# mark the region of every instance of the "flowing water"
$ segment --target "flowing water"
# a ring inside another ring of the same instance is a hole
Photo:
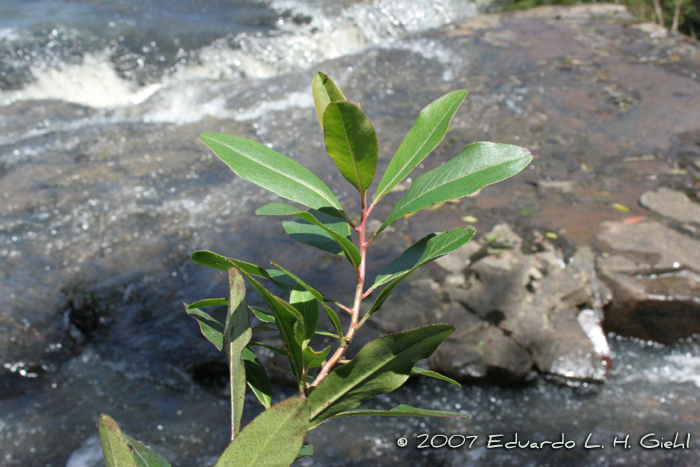
[[[227,398],[218,385],[217,354],[183,312],[182,303],[225,294],[225,276],[190,263],[188,254],[197,249],[209,249],[260,264],[272,259],[343,299],[342,287],[353,275],[336,260],[294,245],[273,220],[256,218],[254,209],[276,198],[234,177],[197,139],[201,131],[227,132],[258,140],[302,162],[327,181],[350,211],[357,207],[327,159],[314,157],[324,150],[308,85],[321,62],[349,96],[358,96],[377,129],[383,154],[396,147],[418,111],[435,98],[462,85],[458,78],[470,71],[471,51],[450,49],[427,31],[478,13],[475,4],[462,0],[170,1],[3,0],[0,9],[0,335],[0,467],[89,467],[102,465],[95,424],[99,413],[110,413],[127,433],[153,446],[176,466],[212,465],[227,443]],[[607,384],[568,387],[541,377],[517,388],[480,384],[459,389],[440,383],[414,384],[376,401],[374,407],[391,407],[402,402],[428,408],[462,411],[471,418],[438,420],[354,418],[334,421],[311,433],[308,440],[319,447],[316,457],[300,462],[307,466],[414,465],[699,465],[694,428],[700,419],[698,400],[700,348],[692,339],[666,348],[633,341],[614,341],[615,367]],[[436,223],[442,229],[466,208],[457,206],[425,223],[402,222],[371,259],[381,263]],[[574,440],[573,449],[487,448],[489,434],[504,434],[503,442],[511,441],[516,432],[521,442]],[[689,449],[643,449],[638,438],[649,433],[664,440],[691,435]],[[424,432],[435,446],[443,442],[440,436],[478,436],[472,446],[418,449]],[[518,109],[520,93],[512,88],[498,99],[505,108]],[[435,153],[438,162],[453,154],[460,136]],[[487,219],[488,201],[471,206]],[[629,450],[611,440],[629,435]],[[397,447],[398,438],[407,438],[407,447]],[[503,185],[517,194],[518,184]],[[290,393],[280,386],[277,397]]]

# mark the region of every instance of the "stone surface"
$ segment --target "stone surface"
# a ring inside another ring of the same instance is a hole
[[[700,224],[700,205],[691,201],[684,193],[665,187],[660,187],[658,190],[645,192],[640,198],[640,204],[645,207],[665,217],[684,223],[693,223]]]
[[[612,255],[598,259],[598,268],[601,279],[612,289],[613,300],[605,314],[604,326],[606,330],[629,336],[665,343],[671,343],[700,332],[700,242],[656,222],[643,222],[635,224],[627,224],[616,222],[605,222],[598,238],[615,251]]]
[[[602,380],[606,372],[592,342],[577,320],[579,309],[599,306],[604,302],[594,290],[596,281],[591,250],[584,249],[566,266],[558,252],[548,243],[544,251],[525,255],[521,250],[523,240],[506,224],[500,224],[473,243],[471,258],[475,259],[462,274],[463,281],[454,281],[455,272],[446,275],[440,284],[430,280],[420,279],[390,298],[377,315],[377,321],[382,331],[391,332],[431,322],[446,322],[455,325],[456,329],[430,358],[430,364],[434,369],[457,379],[487,378],[510,382],[521,380],[534,368],[540,372],[581,380]]]

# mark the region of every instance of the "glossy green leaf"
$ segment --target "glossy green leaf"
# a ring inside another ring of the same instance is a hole
[[[335,417],[355,416],[412,416],[416,417],[421,416],[444,417],[469,417],[469,415],[454,412],[416,408],[402,404],[389,410],[357,409],[337,414]]]
[[[243,277],[236,268],[229,268],[229,287],[230,291],[229,308],[224,326],[223,339],[223,345],[230,372],[232,432],[232,439],[239,434],[245,399],[246,379],[246,373],[243,361],[241,357],[243,351],[251,339],[252,335],[249,318],[245,284]]]
[[[418,177],[407,192],[392,209],[388,217],[378,232],[399,218],[434,204],[466,196],[486,186],[508,178],[520,172],[532,159],[530,152],[526,149],[518,146],[486,142],[468,144],[456,157],[446,163]]]
[[[135,459],[129,446],[117,424],[112,418],[107,415],[101,415],[99,419],[99,434],[106,467],[138,467]]]
[[[363,112],[354,104],[344,101],[328,103],[323,118],[323,125],[326,149],[343,176],[363,195],[372,182],[376,168],[378,156],[378,145],[375,130]]]
[[[275,332],[279,330],[277,328],[266,325],[257,325],[252,328],[252,332],[254,333],[265,332]]]
[[[448,377],[434,371],[424,369],[417,367],[412,368],[412,373],[424,376],[441,380],[452,384],[458,387],[463,387],[460,383]]]
[[[335,254],[342,254],[343,251],[330,234],[325,229],[306,221],[300,219],[292,221],[283,221],[283,229],[296,241]],[[336,232],[351,242],[351,232],[349,224],[345,220],[330,216],[315,210],[307,211],[326,227]]]
[[[314,335],[318,324],[319,312],[318,302],[313,294],[300,286],[291,291],[289,303],[297,309],[302,314],[303,318],[304,333],[302,347],[305,347]]]
[[[138,467],[171,467],[167,460],[153,452],[152,450],[137,440],[127,435],[123,435],[125,439],[130,446],[135,461]]]
[[[323,116],[327,106],[332,102],[342,101],[346,100],[344,96],[333,80],[323,73],[319,71],[314,77],[312,84],[312,90],[314,101],[318,116],[320,126],[323,130]]]
[[[321,351],[315,351],[310,347],[304,347],[305,366],[307,370],[313,369],[318,367],[322,365],[331,350],[331,346],[327,346],[326,348]]]
[[[298,459],[308,457],[312,457],[314,453],[314,446],[309,444],[307,444],[302,446],[302,447],[297,455],[296,459]]]
[[[184,304],[187,314],[196,319],[200,327],[200,329],[205,338],[213,344],[219,351],[223,351],[223,337],[224,325],[208,314],[197,308],[192,308],[193,305]]]
[[[419,163],[425,159],[442,140],[447,132],[451,121],[455,113],[467,95],[467,91],[459,90],[450,93],[437,99],[420,112],[412,128],[406,136],[390,162],[378,186],[375,200],[379,200],[389,192],[409,174]]]
[[[243,350],[242,356],[246,372],[246,380],[248,385],[258,400],[265,408],[269,408],[271,404],[272,388],[264,368],[257,356],[251,349],[247,348]]]
[[[272,269],[265,269],[253,264],[227,257],[205,250],[197,250],[192,254],[191,259],[196,263],[208,267],[222,271],[227,272],[230,267],[237,267],[248,274],[270,280],[277,286],[283,290],[290,291],[296,286],[296,282],[280,271]]]
[[[330,188],[315,175],[303,166],[286,156],[282,155],[262,144],[240,137],[229,135],[210,133],[203,133],[201,137],[205,144],[240,177],[247,180],[284,198],[338,217],[342,217],[342,207]]]
[[[380,308],[396,286],[421,265],[445,255],[464,245],[473,237],[475,229],[470,226],[456,228],[446,232],[430,234],[418,241],[380,272],[370,290],[388,284],[378,295],[368,313],[372,314]]]
[[[318,221],[311,213],[304,211],[300,211],[296,208],[288,204],[275,202],[262,207],[257,210],[255,214],[262,215],[287,216],[294,216],[307,221],[325,230],[338,244],[347,258],[356,270],[359,266],[361,259],[359,251],[355,245],[342,235]]]
[[[294,461],[302,446],[304,438],[309,428],[309,403],[305,398],[295,397],[285,400],[271,407],[262,413],[243,429],[238,437],[230,443],[214,467],[288,467]]]
[[[311,393],[308,399],[311,406],[311,422],[313,427],[333,416],[354,408],[362,402],[377,395],[395,390],[407,380],[416,362],[430,356],[441,342],[455,329],[449,325],[431,325],[408,331],[391,334],[370,342],[363,347],[354,359],[332,371]]]

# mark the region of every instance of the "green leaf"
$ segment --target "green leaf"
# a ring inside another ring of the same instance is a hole
[[[302,447],[297,455],[296,459],[297,459],[308,457],[312,457],[314,453],[314,446],[309,444],[307,444]]]
[[[448,377],[434,371],[427,370],[417,367],[412,368],[412,373],[418,374],[424,376],[441,380],[448,382],[459,387],[462,387],[462,385],[456,381]]]
[[[281,271],[270,269],[267,270],[253,264],[227,257],[205,250],[197,250],[192,254],[191,258],[195,263],[221,271],[227,272],[230,267],[237,267],[243,271],[251,275],[264,278],[271,281],[280,288],[287,291],[291,291],[296,285],[294,281]]]
[[[167,460],[155,453],[149,448],[133,438],[127,435],[123,435],[132,450],[132,454],[138,467],[171,467]]]
[[[279,330],[277,328],[265,325],[257,325],[252,328],[252,332],[254,333],[263,332],[274,332]]]
[[[251,349],[247,348],[242,351],[242,356],[245,367],[247,383],[260,403],[266,408],[270,408],[271,402],[272,388],[264,368],[257,356]]]
[[[197,308],[192,308],[193,305],[184,304],[187,314],[196,319],[205,338],[213,344],[219,351],[223,351],[223,337],[224,325],[208,314]]]
[[[266,323],[274,323],[275,321],[274,315],[272,315],[261,309],[257,307],[255,307],[249,306],[249,308],[260,321]]]
[[[328,346],[323,350],[318,352],[307,346],[304,348],[305,366],[307,370],[309,370],[321,366],[330,352],[331,348],[332,347]]]
[[[232,432],[232,439],[239,434],[245,399],[246,373],[243,361],[241,357],[243,351],[251,339],[252,335],[248,313],[245,283],[243,277],[235,267],[228,270],[229,276],[230,302],[223,333],[223,345],[230,372]]]
[[[333,80],[323,73],[319,71],[314,77],[312,84],[312,91],[320,125],[323,130],[323,116],[327,106],[332,102],[345,101],[345,97],[333,81]]]
[[[412,128],[406,136],[390,162],[379,184],[375,198],[375,202],[387,194],[411,172],[419,163],[425,159],[442,140],[447,132],[451,121],[455,113],[467,95],[467,91],[458,90],[441,97],[430,104],[420,112]]]
[[[229,306],[229,298],[219,298],[217,299],[207,299],[198,301],[189,305],[189,307],[193,308],[197,308],[209,306]]]
[[[357,409],[337,414],[334,418],[349,416],[415,416],[452,417],[469,417],[469,415],[454,412],[416,408],[402,404],[389,410]]]
[[[376,168],[378,156],[378,145],[375,130],[363,112],[354,104],[344,101],[328,103],[323,118],[323,125],[326,149],[343,176],[363,195],[372,182]]]
[[[448,162],[418,177],[407,192],[392,209],[388,217],[378,231],[379,232],[396,220],[406,215],[425,208],[433,204],[463,197],[475,192],[481,188],[513,176],[522,170],[532,159],[530,152],[526,149],[518,146],[485,142],[469,144],[456,156]]]
[[[309,404],[307,400],[299,397],[287,399],[271,407],[262,413],[241,431],[240,435],[230,443],[214,467],[287,467],[294,461],[302,446],[304,438],[309,428]]]
[[[273,262],[274,265],[298,283],[303,288],[313,295],[320,304],[337,333],[337,337],[342,336],[342,330],[339,318],[335,311],[324,303],[324,301],[334,301],[323,295],[317,290],[286,269]],[[341,340],[341,346],[342,344],[342,338]]]
[[[289,357],[290,364],[295,377],[299,384],[303,384],[303,354],[301,344],[296,339],[294,328],[296,322],[299,321],[303,323],[303,318],[299,311],[291,305],[278,297],[274,296],[249,274],[240,268],[239,270],[260,294],[274,314],[277,326],[279,330]]]
[[[455,328],[449,325],[431,325],[409,331],[391,334],[370,342],[363,347],[354,359],[331,372],[311,393],[308,399],[311,406],[311,421],[312,427],[335,415],[354,408],[362,402],[377,395],[395,390],[407,380],[415,363],[431,355],[437,347]]]
[[[314,295],[300,286],[298,286],[290,293],[290,304],[296,308],[303,316],[304,336],[302,344],[302,348],[305,347],[314,335],[318,324],[319,315],[318,302],[314,297]]]
[[[112,418],[107,415],[101,415],[99,419],[99,429],[100,439],[106,467],[138,467],[135,459],[129,446],[117,424]]]
[[[306,168],[288,157],[278,153],[264,145],[247,139],[235,136],[211,133],[203,133],[201,137],[205,144],[240,177],[247,180],[284,198],[338,217],[344,217],[340,203],[327,185]]]
[[[354,244],[342,235],[318,221],[311,213],[304,211],[300,211],[296,208],[288,204],[275,202],[262,207],[257,210],[255,214],[262,215],[287,216],[294,216],[307,221],[325,230],[339,245],[345,255],[357,271],[361,260],[360,252]]]
[[[396,286],[421,265],[445,255],[459,248],[471,240],[475,231],[472,226],[456,228],[446,232],[430,234],[418,241],[380,272],[370,290],[388,284],[379,294],[368,313],[370,315],[377,311],[388,297]]]
[[[283,229],[296,241],[334,254],[342,254],[343,251],[330,234],[323,228],[303,220],[296,220],[292,221],[283,221]],[[328,228],[336,232],[351,242],[351,234],[350,227],[347,221],[336,218],[315,210],[308,210],[316,219]]]

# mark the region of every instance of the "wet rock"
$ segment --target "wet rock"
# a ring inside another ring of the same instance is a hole
[[[640,198],[640,204],[645,207],[661,215],[682,223],[691,223],[700,224],[700,205],[691,201],[684,193],[661,186],[658,190],[645,192]]]
[[[614,251],[611,255],[598,259],[598,268],[601,279],[610,287],[614,298],[605,314],[604,329],[623,335],[665,343],[673,343],[679,339],[700,332],[700,249],[699,242],[657,222],[645,222],[634,224],[626,224],[619,222],[604,222],[598,238]]]
[[[452,272],[443,278],[438,290],[445,299],[439,303],[435,285],[425,280],[409,288],[394,300],[387,301],[392,311],[382,310],[381,329],[386,332],[396,331],[409,322],[419,325],[434,322],[444,322],[454,324],[456,329],[429,359],[431,367],[456,379],[488,378],[508,382],[520,380],[534,368],[541,372],[583,380],[603,380],[605,370],[593,343],[576,319],[580,309],[600,307],[607,294],[596,280],[590,248],[575,254],[569,266],[565,265],[560,254],[548,243],[544,251],[526,255],[520,250],[524,241],[505,224],[500,224],[472,244],[469,250],[455,252],[443,259],[441,267]],[[465,263],[465,257],[475,260],[460,273],[458,267]],[[462,281],[455,280],[456,275],[461,275]]]

